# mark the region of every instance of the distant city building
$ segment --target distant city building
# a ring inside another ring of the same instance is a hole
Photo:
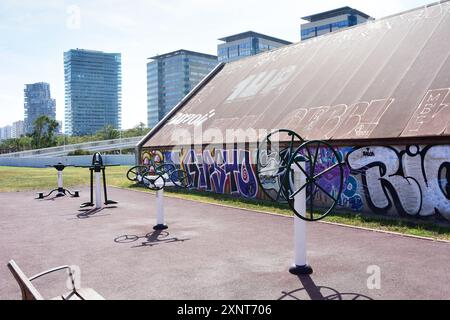
[[[270,50],[291,44],[291,42],[276,38],[266,35],[251,31],[246,32],[222,38],[218,40],[226,42],[218,45],[218,62],[229,62],[241,59],[242,58],[258,54],[262,52]]]
[[[14,122],[12,125],[11,138],[19,138],[23,135],[25,135],[24,125],[24,121],[19,120],[19,121]]]
[[[358,24],[363,23],[369,20],[373,20],[373,18],[366,14],[360,11],[347,6],[340,8],[304,17],[302,19],[310,22],[301,25],[301,40],[305,40],[342,29],[357,25]]]
[[[148,58],[152,60],[147,65],[147,76],[148,126],[153,127],[197,85],[217,64],[217,56],[185,50],[179,50],[173,52]]]
[[[65,133],[69,135],[87,135],[94,134],[106,125],[112,125],[114,128],[121,129],[121,53],[106,53],[98,51],[74,49],[64,53],[65,95]]]
[[[1,128],[0,129],[0,141],[13,138],[12,137],[12,126],[9,125]]]
[[[32,133],[33,129],[33,124],[36,119],[41,116],[44,115],[48,116],[51,119],[55,119],[56,115],[56,104],[55,99],[51,99],[50,86],[48,83],[40,82],[41,83],[27,84],[25,85],[24,94],[24,107],[25,111],[24,124],[24,128],[26,133]]]

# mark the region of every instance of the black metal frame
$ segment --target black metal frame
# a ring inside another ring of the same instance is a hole
[[[93,199],[93,184],[94,186],[93,178],[94,172],[98,173],[98,171],[102,173],[103,186],[103,190],[105,199],[104,204],[109,205],[118,204],[118,202],[108,199],[107,195],[106,172],[105,174],[106,167],[119,166],[119,164],[109,165],[104,165],[103,160],[100,153],[94,153],[92,160],[92,166],[79,166],[83,168],[88,168],[90,171],[90,201],[84,203],[79,206],[82,208],[91,207],[95,205]]]
[[[275,130],[266,136],[266,138],[261,141],[258,146],[256,167],[257,173],[257,178],[258,184],[265,195],[271,200],[275,202],[286,202],[287,200],[285,197],[286,192],[285,187],[282,183],[280,186],[280,191],[279,189],[275,198],[274,196],[265,189],[260,179],[260,174],[265,172],[261,172],[261,154],[262,148],[266,149],[272,145],[271,137],[277,134],[281,134],[285,133],[291,138],[287,147],[283,149],[278,152],[277,156],[279,156],[280,164],[276,170],[278,170],[277,175],[281,176],[285,174],[290,160],[293,153],[296,147],[295,144],[301,144],[304,142],[303,138],[293,131],[286,129],[278,129],[280,130]]]
[[[343,191],[344,175],[343,164],[340,154],[327,142],[319,140],[306,141],[293,131],[285,129],[280,129],[272,132],[263,140],[258,144],[257,159],[257,180],[260,187],[268,198],[276,202],[287,202],[295,215],[304,220],[309,221],[316,221],[324,219],[336,206],[340,198]],[[286,148],[278,151],[277,158],[279,161],[278,165],[274,168],[264,170],[261,160],[261,152],[267,153],[267,147],[272,143],[270,139],[273,135],[278,133],[284,133],[291,137]],[[335,197],[327,192],[317,181],[327,173],[336,168],[339,168],[339,174],[338,191]],[[330,150],[337,162],[316,175],[315,171],[321,147]],[[294,197],[305,188],[309,193],[307,211],[309,210],[309,216],[304,216],[296,211],[294,204]],[[327,209],[315,215],[314,204],[314,195],[319,190],[322,192],[333,202]],[[267,190],[261,181],[261,177],[267,177],[267,172],[272,172],[272,178],[279,182],[279,188],[275,197]],[[293,187],[293,166],[297,166],[302,171],[306,178],[306,182],[297,188]],[[303,161],[309,165],[309,170],[303,169],[299,162]],[[316,146],[314,154],[309,149]],[[298,148],[294,144],[299,144]]]
[[[306,182],[293,192],[290,182],[289,184],[288,193],[286,198],[289,205],[292,210],[296,215],[304,220],[311,221],[316,221],[324,219],[336,206],[340,198],[343,191],[344,173],[343,168],[343,164],[340,154],[327,142],[319,140],[312,140],[304,143],[296,149],[290,160],[287,170],[288,172],[292,172],[292,166],[295,165],[302,171],[306,178]],[[339,168],[339,174],[338,191],[335,197],[327,192],[317,181],[327,173],[336,168]],[[336,163],[317,174],[315,172],[316,165],[318,161],[319,153],[321,146],[326,148],[333,153]],[[314,189],[318,189],[328,197],[333,203],[323,212],[319,212],[318,216],[314,217],[315,212],[314,207]],[[309,217],[303,217],[300,213],[296,211],[294,204],[294,197],[305,188],[307,193],[309,187],[309,196],[306,200],[307,204],[307,212],[309,208]],[[302,161],[309,164],[309,170],[303,169],[299,162]],[[314,157],[310,150],[310,146],[315,146]],[[301,150],[307,150],[307,155],[300,153]]]
[[[177,169],[175,165],[171,163],[163,163],[155,167],[152,179],[148,176],[151,175],[150,166],[143,165],[135,166],[129,169],[127,173],[127,177],[130,181],[134,181],[147,187],[151,190],[156,191],[163,189],[165,186],[167,181],[171,181],[176,187],[181,188],[188,188],[190,185],[189,180],[187,174],[184,170]],[[160,181],[160,183],[156,182]]]

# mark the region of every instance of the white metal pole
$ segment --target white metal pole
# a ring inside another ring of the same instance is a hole
[[[157,225],[164,225],[164,193],[163,189],[156,191],[157,205]]]
[[[292,274],[301,275],[310,274],[313,272],[312,268],[308,265],[307,256],[307,233],[306,222],[294,214],[294,266],[289,270]],[[296,211],[304,217],[306,216],[306,187],[294,196],[294,207]],[[294,166],[294,184],[296,188],[299,188],[306,183],[306,179],[305,175],[299,167]],[[304,170],[305,168],[305,161],[298,162]]]
[[[62,189],[63,187],[63,180],[62,171],[58,171],[57,173],[58,177],[58,189]]]
[[[102,207],[102,203],[101,184],[101,172],[95,172],[96,181],[95,194],[95,207],[96,209],[100,209]]]
[[[164,189],[161,189],[156,191],[157,212],[156,217],[156,224],[153,229],[156,230],[164,230],[168,228],[164,223]],[[158,181],[154,184],[158,187],[160,187],[160,182]]]

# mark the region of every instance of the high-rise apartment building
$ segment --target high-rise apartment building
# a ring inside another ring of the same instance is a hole
[[[24,118],[24,128],[26,133],[32,133],[33,129],[33,124],[36,119],[41,116],[44,115],[48,116],[51,119],[55,119],[56,115],[56,104],[55,99],[51,99],[50,86],[48,83],[40,82],[41,83],[27,84],[25,85],[24,94],[24,109],[25,113]]]
[[[217,56],[185,50],[180,50],[168,53],[151,57],[147,65],[147,90],[148,112],[147,122],[149,127],[153,127],[199,83],[217,64]]]
[[[363,12],[360,11],[347,6],[340,8],[300,18],[309,22],[301,25],[301,39],[302,41],[332,32],[345,28],[351,27],[369,20],[373,20],[373,18]]]
[[[121,125],[121,54],[79,49],[73,49],[64,53],[65,95],[65,133],[69,135],[87,135],[94,134],[106,125],[111,125],[115,128],[120,129]]]
[[[12,138],[12,126],[8,125],[9,126],[1,127],[0,130],[0,141],[10,139]]]
[[[14,122],[12,125],[11,138],[19,138],[23,135],[25,134],[24,127],[24,121],[19,120],[19,121]]]
[[[229,62],[270,50],[291,44],[291,42],[255,32],[251,31],[246,32],[221,38],[219,40],[225,42],[218,45],[218,62]]]

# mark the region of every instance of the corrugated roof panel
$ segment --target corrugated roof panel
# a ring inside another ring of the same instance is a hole
[[[383,126],[375,129],[379,132],[388,136],[401,136],[407,125],[423,98],[429,90],[440,89],[432,86],[433,81],[442,67],[450,51],[450,40],[449,42],[450,28],[449,21],[450,15],[448,11],[446,15],[435,17],[434,15],[427,19],[431,25],[439,21],[435,26],[433,32],[427,39],[423,39],[423,46],[412,65],[407,69],[401,82],[394,92],[392,96],[396,99],[394,107],[389,110],[380,121],[388,123],[391,122],[390,126]],[[425,136],[418,132],[412,136]],[[422,35],[418,31],[417,36]],[[424,27],[420,30],[428,29]],[[440,135],[439,132],[434,135]],[[450,86],[450,83],[445,86]]]
[[[144,146],[167,146],[190,143],[203,144],[218,142],[217,136],[225,137],[224,143],[238,142],[226,138],[227,129],[273,129],[286,128],[294,130],[307,139],[365,139],[450,135],[450,2],[447,1],[375,21],[346,30],[316,38],[255,56],[229,63],[159,129],[149,135]],[[181,142],[171,137],[174,133],[187,139]],[[252,143],[261,137],[247,137]],[[202,137],[200,131],[210,133]],[[194,136],[203,139],[193,140]]]

